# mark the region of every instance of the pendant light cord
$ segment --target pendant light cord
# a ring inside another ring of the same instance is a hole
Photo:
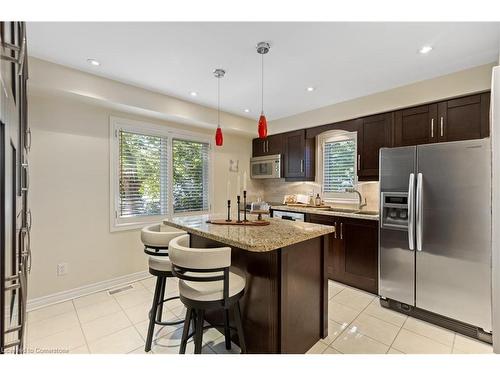
[[[220,126],[220,77],[217,77],[218,83],[217,85],[218,89],[217,88],[218,94],[218,105],[217,120],[217,124],[219,128]]]
[[[264,112],[263,108],[264,109],[263,105],[264,101],[263,99],[264,91],[264,54],[261,54],[262,59],[261,62],[261,72],[262,70],[261,79],[261,114],[265,113]]]

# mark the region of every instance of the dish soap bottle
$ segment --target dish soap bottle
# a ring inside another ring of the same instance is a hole
[[[315,204],[316,206],[320,206],[321,204],[321,199],[319,193],[318,193],[315,199]]]

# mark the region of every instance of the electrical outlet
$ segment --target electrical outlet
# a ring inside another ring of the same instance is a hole
[[[68,272],[68,263],[59,263],[57,266],[57,276],[62,276],[67,274]]]

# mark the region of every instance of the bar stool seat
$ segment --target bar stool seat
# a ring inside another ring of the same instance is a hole
[[[200,354],[202,350],[202,343],[203,331],[211,326],[204,326],[205,310],[221,309],[223,313],[223,324],[226,349],[231,349],[231,329],[236,330],[238,337],[241,353],[246,353],[246,347],[239,300],[244,296],[245,278],[238,274],[230,271],[231,261],[231,247],[207,248],[190,248],[189,243],[190,236],[186,234],[172,239],[169,244],[169,252],[172,265],[172,273],[179,278],[179,285],[180,299],[186,307],[186,312],[179,353],[184,354],[186,350],[187,341],[192,335],[188,334],[192,320],[194,324],[194,334],[195,354]],[[232,313],[235,327],[230,327],[230,312]]]
[[[150,256],[148,260],[148,265],[150,269],[162,272],[171,272],[172,270],[172,265],[169,258],[167,256],[163,257],[159,256]]]
[[[193,281],[179,280],[179,289],[180,295],[188,299],[196,301],[222,301],[224,297],[223,294],[223,281],[199,282]],[[243,291],[245,287],[245,279],[241,276],[233,272],[229,272],[229,292],[228,297],[232,297]],[[206,277],[217,276],[222,276],[222,273],[205,273],[202,275]],[[200,275],[199,273],[191,272],[186,272],[186,276]]]

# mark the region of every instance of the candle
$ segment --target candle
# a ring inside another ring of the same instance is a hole
[[[230,200],[231,198],[231,186],[230,181],[228,178],[227,185],[227,193],[226,191],[227,200]]]
[[[237,193],[236,191],[237,195],[236,193],[237,196],[240,195],[240,174],[238,174],[237,177]]]
[[[245,171],[243,175],[243,190],[246,191],[247,189],[247,172]]]

